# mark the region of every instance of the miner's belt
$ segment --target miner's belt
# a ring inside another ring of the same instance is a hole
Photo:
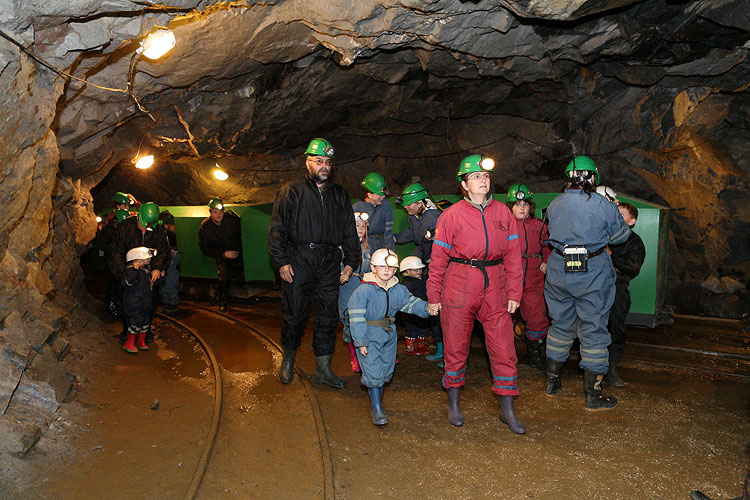
[[[333,245],[326,244],[312,243],[299,242],[297,244],[303,247],[313,249],[336,249],[337,247]]]
[[[450,257],[449,262],[454,262],[471,266],[472,267],[479,268],[483,275],[484,279],[484,289],[488,288],[489,282],[489,278],[485,268],[491,266],[499,265],[503,262],[502,259],[491,260],[469,259],[453,257]]]
[[[529,254],[521,253],[522,257],[527,258],[540,258],[541,260],[542,256],[541,253],[535,254]]]
[[[587,256],[588,258],[592,258],[599,255],[604,252],[607,247],[605,246],[593,252],[587,252]],[[559,255],[564,256],[563,252],[560,250],[554,247],[554,251],[559,254]]]
[[[366,320],[367,326],[377,326],[381,327],[384,331],[388,332],[392,332],[393,328],[392,326],[395,321],[395,317],[385,317],[379,320]]]

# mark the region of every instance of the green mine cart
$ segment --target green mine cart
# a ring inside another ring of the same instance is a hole
[[[630,324],[654,326],[670,318],[663,313],[666,279],[669,209],[629,196],[618,196],[621,200],[632,204],[639,209],[639,217],[635,229],[643,241],[646,248],[646,258],[640,273],[630,284],[632,302],[630,312],[626,321]],[[273,268],[267,249],[267,236],[272,204],[250,206],[242,205],[227,205],[227,210],[234,210],[241,218],[245,281],[254,283],[265,282],[269,284],[279,280],[278,275]],[[174,217],[179,249],[182,253],[181,276],[196,278],[215,278],[217,271],[213,259],[204,256],[198,247],[197,234],[201,221],[208,217],[208,210],[205,205],[197,206],[161,206],[162,211],[169,210]],[[548,205],[559,194],[555,193],[535,193],[536,216],[541,218]],[[401,207],[394,205],[394,231],[399,232],[407,227],[407,214]],[[396,245],[400,259],[411,254],[414,244]],[[454,203],[462,198],[457,195],[434,196],[434,200],[446,200]],[[499,201],[504,202],[505,194],[494,196]]]

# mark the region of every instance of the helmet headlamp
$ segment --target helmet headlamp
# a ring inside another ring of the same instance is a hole
[[[390,267],[397,267],[398,265],[398,258],[396,255],[390,254],[386,257],[385,261],[386,265]]]
[[[488,157],[483,157],[480,163],[480,167],[484,170],[487,171],[491,171],[495,168],[495,163],[493,159]]]

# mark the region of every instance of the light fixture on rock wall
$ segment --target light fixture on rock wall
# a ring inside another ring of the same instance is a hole
[[[145,156],[138,157],[135,161],[135,168],[143,170],[150,168],[154,164],[155,160],[154,155],[143,155]]]
[[[213,174],[216,179],[220,181],[224,181],[228,179],[228,174],[223,170],[221,168],[218,164],[219,163],[215,163],[216,169],[214,169]]]
[[[96,88],[107,91],[123,93],[129,96],[136,105],[137,109],[148,115],[151,120],[157,122],[152,114],[140,104],[133,92],[133,83],[137,58],[140,54],[153,61],[165,55],[175,46],[176,40],[174,33],[166,27],[158,26],[149,33],[141,38],[140,46],[133,55],[130,62],[127,87],[123,89],[107,87],[95,84],[85,79],[74,76],[53,65],[4,31],[0,29],[0,37],[4,38],[16,46],[23,52],[37,62],[58,74],[78,81]]]

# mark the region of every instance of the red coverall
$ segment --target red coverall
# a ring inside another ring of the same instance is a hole
[[[520,307],[520,314],[526,323],[526,337],[533,340],[542,339],[546,337],[549,326],[544,295],[544,273],[539,269],[542,262],[547,263],[552,250],[546,243],[549,238],[547,225],[541,220],[537,218],[528,217],[519,222],[519,239],[523,262],[522,267],[524,272],[523,295]]]
[[[518,225],[514,216],[505,204],[492,199],[483,211],[462,199],[446,210],[439,219],[433,244],[427,287],[428,303],[442,303],[441,322],[444,334],[444,356],[445,370],[442,382],[445,388],[462,387],[465,383],[465,373],[474,319],[482,321],[493,377],[492,391],[499,395],[518,395],[515,346],[510,315],[507,311],[508,299],[521,303],[523,275],[519,241]],[[502,259],[501,264],[484,267],[486,278],[481,267],[450,261],[450,257],[486,261]]]

